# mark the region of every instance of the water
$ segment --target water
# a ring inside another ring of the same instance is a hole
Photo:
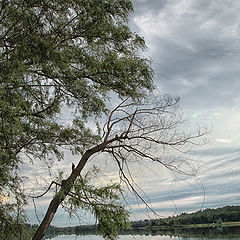
[[[178,240],[205,240],[209,239],[214,240],[240,240],[240,227],[222,227],[220,228],[208,228],[186,229],[177,229],[161,230],[149,231],[131,232],[125,235],[120,235],[118,239],[121,240]],[[58,235],[60,236],[55,236],[51,238],[45,240],[103,240],[102,236],[92,235]]]
[[[158,235],[153,236],[151,235],[120,235],[118,239],[121,240],[208,240],[206,239],[215,240],[240,240],[240,236],[228,237],[221,236],[212,238],[213,237],[209,237],[209,238],[205,236],[201,237],[200,236],[196,237],[176,237],[170,236],[164,235],[166,236]],[[92,235],[67,235],[60,235],[60,236],[45,240],[102,240],[104,239],[100,236]]]
[[[198,237],[190,238],[174,237],[157,235],[155,236],[136,235],[120,235],[118,239],[121,240],[164,240],[201,240],[205,239],[218,240],[240,240],[240,236],[238,237],[226,237],[220,238],[222,237],[212,238],[205,238]],[[63,235],[49,239],[45,239],[48,240],[102,240],[104,239],[100,236],[92,235],[79,236],[75,235]]]
[[[121,240],[157,240],[176,240],[176,239],[180,240],[181,239],[177,237],[163,236],[158,235],[156,236],[135,235],[120,235],[118,239]],[[104,239],[100,236],[92,235],[79,236],[75,235],[62,235],[57,237],[56,237],[46,240],[102,240]],[[183,239],[185,240],[187,238]],[[240,240],[240,236],[239,239]]]

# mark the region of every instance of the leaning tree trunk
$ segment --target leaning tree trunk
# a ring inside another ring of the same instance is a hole
[[[63,181],[61,188],[59,191],[51,201],[50,203],[47,211],[44,218],[41,223],[32,239],[33,240],[41,240],[44,236],[49,226],[52,221],[55,214],[59,206],[64,200],[69,193],[71,189],[72,185],[78,176],[79,176],[87,161],[93,154],[98,152],[104,149],[104,148],[110,141],[106,142],[101,143],[103,144],[98,145],[95,147],[86,151],[79,162],[79,163],[76,168],[75,168],[67,179]],[[113,140],[111,141],[115,140],[117,139],[111,139]]]
[[[47,213],[46,213],[44,218],[37,230],[32,240],[41,240],[44,236],[58,208],[61,203],[62,202],[60,198],[56,197],[54,197],[51,202],[48,208]]]

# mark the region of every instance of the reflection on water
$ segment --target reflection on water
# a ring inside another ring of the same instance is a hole
[[[240,240],[240,227],[228,227],[224,228],[209,228],[187,229],[170,229],[166,230],[148,231],[140,231],[136,232],[136,231],[132,232],[130,231],[124,234],[119,236],[118,240],[157,240],[155,239],[164,240],[203,240],[207,239],[216,240]],[[104,239],[100,236],[94,235],[61,235],[59,236],[50,237],[45,240],[100,240]]]
[[[149,235],[148,236],[144,235],[120,235],[118,239],[121,240],[163,240],[202,240],[207,239],[209,238],[201,237],[188,238],[180,237],[174,237],[157,235],[153,236]],[[57,237],[51,238],[51,240],[100,240],[104,239],[100,236],[92,235],[79,236],[75,235],[62,235]],[[229,238],[210,238],[213,240],[222,240],[220,239],[229,240],[240,240],[240,235],[239,237]]]
[[[164,236],[160,236],[158,235],[154,236],[148,235],[150,236],[140,235],[120,235],[118,239],[121,240],[156,240],[158,239],[163,240],[167,240],[171,239],[172,240],[177,239],[177,237]],[[63,235],[56,237],[50,239],[53,240],[100,240],[104,239],[100,236],[92,235],[79,236],[75,235]]]

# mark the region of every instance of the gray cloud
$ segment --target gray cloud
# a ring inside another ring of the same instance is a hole
[[[227,1],[223,0],[217,1],[200,0],[187,1],[183,0],[175,1],[167,1],[157,3],[153,1],[134,1],[136,8],[135,14],[132,18],[133,26],[145,39],[148,46],[148,55],[153,61],[153,67],[155,71],[155,83],[161,90],[181,97],[183,109],[189,111],[188,117],[195,115],[195,119],[205,122],[210,121],[213,125],[213,139],[217,138],[214,146],[192,152],[192,156],[201,161],[203,166],[199,176],[202,180],[206,192],[204,207],[214,207],[238,204],[240,190],[239,185],[240,179],[239,158],[240,154],[239,145],[231,140],[239,139],[238,133],[240,120],[239,116],[240,98],[239,92],[240,88],[240,70],[239,66],[240,58],[240,21],[239,16],[240,4],[236,1]],[[164,188],[158,190],[156,182],[156,192],[151,190],[149,198],[158,205],[155,209],[162,211],[172,211],[173,206],[166,206],[166,202],[177,201],[179,210],[199,210],[201,203],[199,196],[203,193],[200,186],[193,188],[179,182],[173,190]],[[190,198],[195,199],[187,207],[180,203]]]
[[[142,15],[144,13],[149,12],[155,14],[157,14],[159,10],[163,10],[164,8],[168,3],[168,1],[166,0],[133,0],[134,7],[134,11],[135,15]]]
[[[182,99],[183,105],[189,108],[201,108],[221,106],[228,106],[232,104],[236,104],[236,97],[239,101],[238,90],[240,89],[239,78],[240,70],[238,66],[240,59],[240,53],[239,40],[240,32],[238,15],[240,8],[240,3],[229,1],[185,1],[159,1],[158,5],[155,1],[135,1],[136,11],[133,18],[140,31],[146,39],[149,49],[149,53],[153,60],[153,64],[156,74],[156,84],[175,95],[179,95]],[[140,9],[145,9],[145,11],[140,11]]]

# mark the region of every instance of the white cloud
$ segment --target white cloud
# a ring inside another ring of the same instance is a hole
[[[216,138],[216,142],[223,143],[231,143],[234,141],[231,139],[218,138],[217,140]]]

